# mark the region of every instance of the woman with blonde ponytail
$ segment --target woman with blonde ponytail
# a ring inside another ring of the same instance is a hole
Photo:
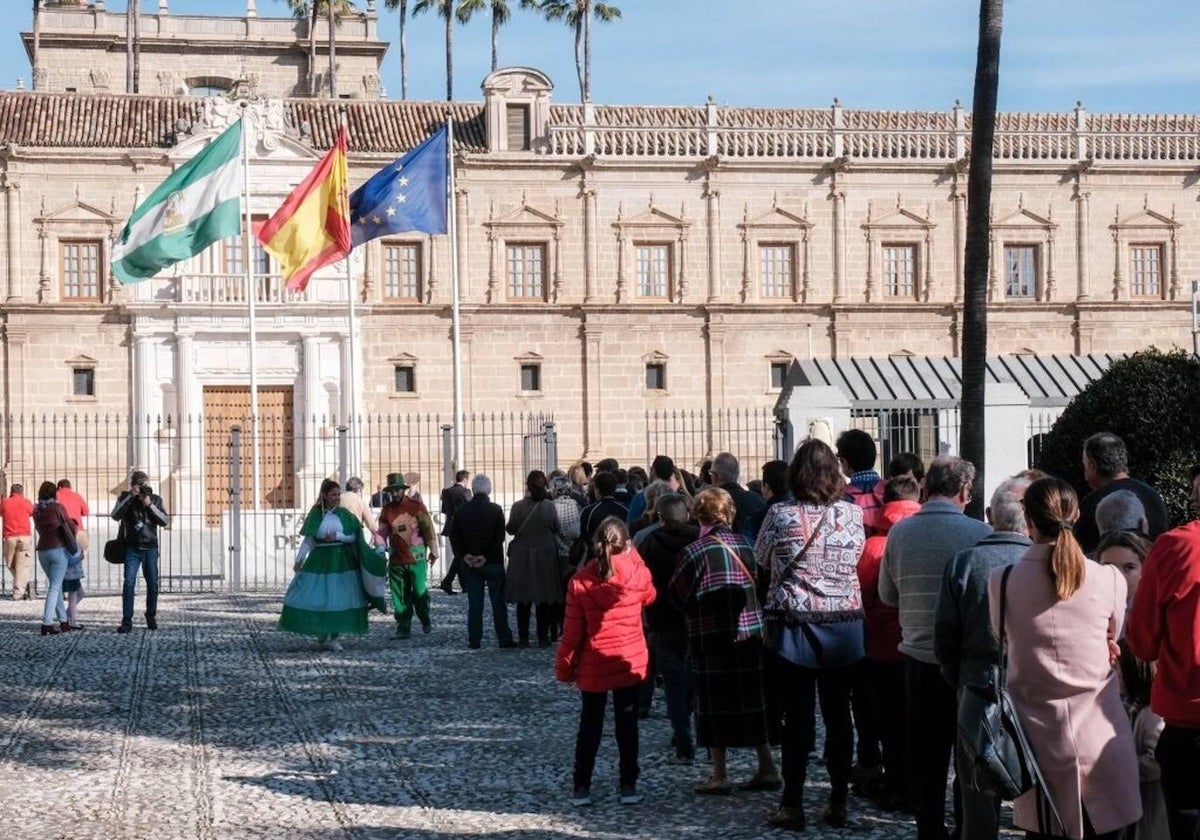
[[[596,528],[588,559],[569,581],[564,621],[556,658],[556,676],[559,681],[576,684],[581,692],[582,705],[575,751],[572,804],[583,807],[592,803],[592,774],[602,734],[607,696],[612,693],[617,744],[619,753],[619,796],[621,804],[634,805],[643,799],[636,786],[638,775],[638,691],[648,672],[648,654],[642,623],[642,610],[656,599],[651,575],[633,545],[623,520],[609,516]]]
[[[1030,484],[1023,501],[1029,534],[1034,543],[1022,559],[1010,567],[995,570],[990,577],[990,605],[994,630],[1005,633],[1008,688],[1047,785],[1028,792],[1015,801],[1013,824],[1027,831],[1027,839],[1058,838],[1113,840],[1141,815],[1137,762],[1132,731],[1122,705],[1112,654],[1126,614],[1126,582],[1117,569],[1088,561],[1072,531],[1080,513],[1077,497],[1069,483],[1049,476]]]

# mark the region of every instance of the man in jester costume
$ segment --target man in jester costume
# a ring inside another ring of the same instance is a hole
[[[395,636],[399,639],[410,638],[412,618],[415,612],[425,634],[431,631],[427,575],[429,565],[436,560],[436,534],[431,517],[423,503],[408,494],[409,484],[402,473],[388,474],[385,491],[391,498],[382,508],[379,519],[380,529],[378,533],[386,542],[388,549],[388,579],[397,627]]]
[[[337,482],[327,479],[321,485],[320,499],[306,517],[300,532],[304,539],[297,553],[294,566],[295,575],[286,592],[279,627],[284,631],[316,637],[331,650],[342,650],[337,638],[342,635],[365,635],[368,629],[368,609],[374,608],[386,613],[385,595],[387,582],[386,559],[369,545],[361,521],[353,514],[340,507],[341,489]]]

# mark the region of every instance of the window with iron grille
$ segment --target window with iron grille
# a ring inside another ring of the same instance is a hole
[[[640,243],[635,246],[636,257],[637,293],[640,298],[669,299],[671,260],[671,245],[662,243]]]
[[[1005,297],[1015,299],[1037,299],[1038,246],[1034,245],[1012,245],[1004,247],[1005,291]]]
[[[102,246],[99,241],[68,241],[60,244],[61,288],[63,300],[94,301],[101,299],[101,258]]]
[[[650,391],[665,391],[667,387],[666,372],[666,365],[662,363],[648,363],[645,367],[645,377],[646,389]]]
[[[509,151],[530,150],[530,109],[529,105],[509,104],[506,108],[507,147]]]
[[[73,384],[73,396],[80,397],[95,397],[95,370],[92,368],[73,368],[72,372]]]
[[[785,383],[789,367],[789,363],[784,361],[770,363],[770,387],[777,390],[782,389]]]
[[[523,392],[541,392],[541,365],[538,363],[523,363],[520,367],[520,390]]]
[[[1162,272],[1163,258],[1163,246],[1158,244],[1135,244],[1130,246],[1131,272],[1130,293],[1132,297],[1151,298],[1161,298],[1163,294]]]
[[[545,300],[544,268],[547,248],[544,244],[508,244],[507,249],[507,284],[508,298],[512,300]]]
[[[765,298],[789,298],[793,296],[794,280],[794,262],[795,250],[794,246],[785,244],[766,244],[759,247],[760,265],[760,295]]]
[[[916,291],[917,263],[917,246],[906,244],[884,244],[882,248],[883,256],[883,292],[886,297],[899,298],[914,298]]]
[[[394,391],[397,393],[416,393],[415,380],[415,368],[411,365],[394,365]]]
[[[384,244],[384,298],[390,300],[421,301],[421,245],[414,243]]]

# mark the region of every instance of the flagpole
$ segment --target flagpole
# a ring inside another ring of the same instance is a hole
[[[249,106],[244,100],[241,104],[242,110],[243,197],[243,220],[242,253],[245,269],[245,283],[248,303],[250,402],[252,445],[252,479],[253,509],[258,510],[260,506],[260,444],[257,360],[256,300],[257,293],[254,269],[250,181],[249,122],[246,118]]]
[[[347,313],[349,337],[349,381],[347,385],[349,398],[348,415],[349,452],[346,478],[357,474],[358,431],[356,419],[357,405],[357,353],[356,290],[353,275],[352,262],[353,240],[351,246],[345,257],[345,275],[348,303]],[[349,131],[345,105],[339,107],[339,128]]]
[[[465,454],[464,449],[465,438],[463,402],[459,276],[454,184],[455,180],[453,115],[447,115],[447,164],[448,168],[446,208],[449,237],[449,251],[452,301],[452,366],[453,388],[453,422],[455,430],[455,470],[463,470]]]

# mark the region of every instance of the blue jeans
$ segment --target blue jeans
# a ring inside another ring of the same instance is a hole
[[[673,730],[673,743],[678,755],[691,755],[694,749],[691,720],[692,698],[692,677],[687,655],[687,640],[684,631],[650,632],[649,638],[652,655],[658,673],[662,676],[668,716]]]
[[[124,577],[122,595],[122,623],[132,623],[137,576],[140,567],[146,583],[146,616],[152,618],[156,616],[159,588],[159,548],[156,546],[148,548],[127,548],[124,566]]]
[[[69,559],[67,552],[63,547],[37,551],[39,563],[47,578],[47,589],[42,621],[43,626],[64,622],[68,620],[62,592],[63,582]]]
[[[488,563],[477,570],[464,564],[461,569],[461,578],[468,597],[468,641],[470,646],[477,647],[482,644],[483,622],[483,602],[485,585],[491,606],[494,629],[499,644],[510,644],[513,640],[512,632],[508,623],[507,606],[504,600],[505,569],[502,563]]]

